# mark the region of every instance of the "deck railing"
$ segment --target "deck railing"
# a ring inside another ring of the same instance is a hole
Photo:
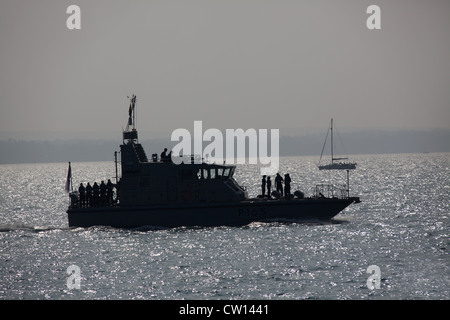
[[[316,198],[329,198],[348,199],[349,197],[349,192],[346,185],[337,186],[329,184],[319,184],[314,187],[313,197]]]

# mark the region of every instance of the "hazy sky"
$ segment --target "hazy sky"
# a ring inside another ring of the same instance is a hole
[[[193,120],[203,120],[203,128],[255,128],[280,129],[280,135],[293,135],[318,130],[325,132],[332,116],[341,130],[353,130],[365,128],[402,129],[450,128],[450,0],[303,0],[131,0],[127,1],[99,0],[92,1],[76,0],[0,0],[0,138],[83,138],[89,135],[104,138],[114,132],[119,138],[128,116],[128,95],[137,94],[137,126],[145,138],[168,137],[175,128],[193,129]],[[73,3],[81,7],[81,30],[67,30],[67,7]],[[381,30],[368,30],[366,8],[372,4],[381,6]]]

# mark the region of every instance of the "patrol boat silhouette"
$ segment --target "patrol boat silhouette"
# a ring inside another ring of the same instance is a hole
[[[77,190],[69,193],[71,202],[67,211],[69,227],[110,226],[120,228],[133,228],[149,226],[165,227],[196,226],[241,226],[257,221],[306,221],[329,220],[351,204],[360,202],[358,197],[350,197],[348,188],[337,189],[329,185],[317,185],[312,197],[304,197],[301,192],[295,192],[296,197],[268,199],[263,197],[249,198],[247,192],[233,177],[236,169],[236,165],[220,165],[191,160],[181,164],[175,164],[168,158],[159,159],[155,153],[149,161],[142,146],[138,141],[138,133],[135,127],[135,112],[136,96],[133,95],[130,102],[128,126],[123,133],[123,142],[120,147],[121,161],[121,178],[117,173],[117,151],[116,154],[116,198],[105,200],[92,199],[92,195],[86,195],[86,202]]]

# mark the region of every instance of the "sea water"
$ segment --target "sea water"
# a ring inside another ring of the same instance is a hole
[[[352,205],[328,222],[311,222],[289,221],[252,224],[242,227],[186,228],[166,229],[149,226],[136,229],[118,229],[105,227],[69,228],[66,211],[69,201],[64,189],[68,167],[67,163],[0,165],[0,299],[301,299],[450,299],[449,219],[450,207],[450,153],[432,154],[362,155],[351,158],[358,162],[358,169],[350,171],[350,194],[361,198],[361,203]],[[347,184],[346,171],[318,171],[313,157],[280,158],[280,174],[289,173],[292,179],[292,190],[302,190],[307,197],[312,194],[315,184],[324,183]],[[73,185],[110,179],[114,182],[115,168],[112,162],[72,163]],[[258,195],[260,187],[259,167],[238,164],[235,179],[246,188],[251,196]]]

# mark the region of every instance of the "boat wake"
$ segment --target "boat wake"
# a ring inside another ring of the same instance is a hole
[[[335,217],[329,220],[309,219],[282,219],[278,218],[273,220],[267,220],[259,222],[252,222],[245,227],[255,228],[265,226],[289,225],[302,225],[315,226],[335,224],[343,224],[348,222],[348,220],[344,218],[337,218]]]
[[[68,230],[68,228],[54,227],[37,226],[33,226],[22,224],[0,224],[0,232],[6,232],[23,231],[35,233],[51,231],[60,230]]]

